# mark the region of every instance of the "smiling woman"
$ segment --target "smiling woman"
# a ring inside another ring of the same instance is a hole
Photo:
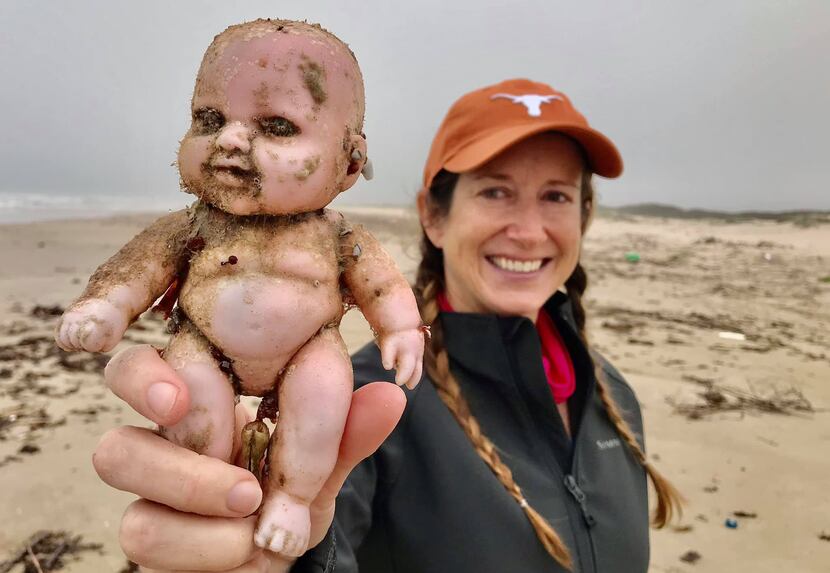
[[[562,92],[527,80],[510,80],[463,95],[451,108],[434,138],[417,203],[424,234],[415,288],[424,321],[433,326],[425,357],[427,379],[409,399],[402,422],[376,453],[353,471],[338,497],[332,534],[303,562],[304,570],[321,571],[319,555],[337,547],[337,571],[564,571],[643,573],[649,568],[647,475],[658,493],[653,523],[661,528],[679,508],[680,495],[646,459],[639,403],[619,373],[588,346],[582,300],[588,277],[579,262],[583,237],[594,211],[593,173],[614,178],[622,172],[622,161],[613,143],[587,123]],[[357,385],[383,377],[376,350],[368,347],[353,357]]]

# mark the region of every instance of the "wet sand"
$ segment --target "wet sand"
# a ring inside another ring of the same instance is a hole
[[[587,237],[584,259],[591,285],[587,294],[590,339],[626,376],[643,403],[649,456],[689,499],[681,524],[652,535],[652,572],[816,572],[830,570],[830,495],[826,486],[830,457],[830,222],[821,217],[792,220],[675,219],[613,214],[598,217]],[[120,424],[146,425],[142,419],[105,389],[100,375],[107,356],[62,353],[52,343],[51,332],[60,311],[80,292],[90,272],[156,216],[135,215],[96,220],[0,225],[0,570],[23,572],[22,564],[4,570],[2,563],[19,555],[29,541],[41,556],[59,555],[53,564],[71,572],[117,572],[126,565],[116,540],[120,514],[133,497],[107,488],[96,476],[89,461],[97,440],[107,429]],[[411,278],[417,257],[417,222],[407,209],[346,209],[349,217],[367,223]],[[150,313],[131,326],[122,345],[141,343],[165,344],[164,324]],[[348,314],[341,329],[352,351],[371,339],[371,333],[357,310]],[[70,538],[31,539],[40,530],[69,532]],[[67,541],[82,535],[81,547]],[[738,525],[733,529],[724,525],[729,518]]]

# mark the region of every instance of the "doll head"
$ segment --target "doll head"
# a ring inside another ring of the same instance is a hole
[[[361,133],[364,113],[364,96],[362,75],[354,55],[343,42],[317,25],[282,20],[257,20],[228,28],[216,37],[206,51],[197,77],[192,100],[192,124],[179,146],[178,161],[183,188],[222,210],[238,215],[265,214],[277,215],[312,211],[325,207],[338,194],[355,184],[366,157],[366,143]]]

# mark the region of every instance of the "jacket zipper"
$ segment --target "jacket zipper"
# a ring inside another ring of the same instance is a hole
[[[587,529],[586,534],[588,539],[592,561],[593,571],[596,572],[598,565],[595,544],[593,538],[592,530],[596,523],[596,519],[590,511],[587,504],[587,497],[583,490],[580,488],[574,475],[577,473],[579,448],[581,441],[582,430],[585,424],[584,418],[573,438],[572,444],[573,452],[571,463],[571,472],[564,475],[563,481],[566,488],[579,506]],[[588,398],[584,406],[585,410],[583,416],[587,414],[589,409],[592,405],[597,382],[593,379],[593,384],[589,393]]]
[[[595,525],[596,520],[589,510],[586,503],[586,495],[579,487],[574,476],[570,474],[566,474],[563,481],[566,488],[579,505],[583,518],[588,529],[590,529]],[[592,548],[593,550],[593,542],[591,542]]]

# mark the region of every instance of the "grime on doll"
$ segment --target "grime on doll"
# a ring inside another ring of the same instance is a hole
[[[62,317],[55,337],[64,350],[109,351],[120,341],[128,325],[163,295],[159,307],[170,316],[171,340],[160,353],[190,390],[190,410],[178,423],[160,428],[161,434],[174,443],[227,462],[231,461],[235,444],[241,442],[246,465],[257,475],[267,448],[263,479],[264,497],[255,538],[257,545],[287,556],[299,556],[307,550],[310,529],[309,506],[329,476],[335,464],[353,390],[351,363],[337,326],[349,305],[359,307],[375,332],[385,366],[396,369],[396,382],[412,387],[420,381],[425,333],[412,290],[382,246],[361,226],[354,226],[326,206],[339,194],[350,188],[368,167],[366,141],[362,131],[364,111],[363,79],[356,60],[346,44],[318,26],[288,21],[260,20],[229,28],[215,38],[205,54],[196,81],[192,101],[192,125],[179,145],[178,162],[183,190],[199,198],[189,209],[165,216],[136,237],[94,273],[86,289]],[[264,397],[256,419],[235,436],[235,405],[239,395]],[[279,418],[270,445],[264,419],[274,419]]]

